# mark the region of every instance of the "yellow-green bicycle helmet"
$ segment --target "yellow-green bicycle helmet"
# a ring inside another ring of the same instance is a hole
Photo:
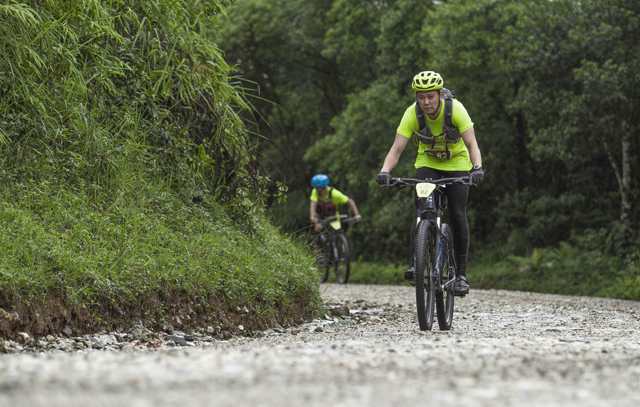
[[[443,80],[440,74],[436,72],[432,71],[422,71],[414,76],[412,83],[412,89],[416,92],[426,92],[435,90],[439,90],[443,88]]]

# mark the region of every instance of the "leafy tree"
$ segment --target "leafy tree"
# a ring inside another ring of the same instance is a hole
[[[338,176],[344,187],[357,201],[371,226],[360,225],[354,229],[357,250],[370,256],[380,256],[391,251],[396,259],[405,257],[407,250],[409,217],[407,209],[412,207],[413,201],[410,194],[402,193],[398,194],[380,190],[373,180],[395,135],[395,131],[404,110],[412,101],[408,88],[411,78],[417,71],[425,69],[421,64],[421,56],[429,54],[421,35],[421,28],[428,19],[428,12],[434,5],[430,2],[399,1],[376,2],[375,12],[365,16],[371,26],[366,32],[377,36],[369,38],[369,42],[353,44],[362,46],[357,54],[366,54],[374,63],[363,65],[362,61],[341,59],[338,69],[353,78],[354,87],[347,100],[347,106],[331,123],[333,131],[311,145],[305,155],[305,160],[315,166],[327,169]],[[333,14],[341,17],[328,32],[326,43],[330,50],[337,37],[337,33],[342,33],[341,44],[350,43],[348,34],[353,27],[353,14],[363,16],[355,2],[334,2]],[[411,174],[413,161],[411,148],[408,148],[401,165],[397,168],[398,173]],[[373,235],[377,238],[366,238]]]
[[[300,0],[289,1],[241,0],[235,2],[227,11],[227,18],[221,22],[220,40],[224,47],[228,59],[235,64],[247,87],[247,96],[254,97],[253,102],[256,112],[256,130],[263,137],[255,139],[255,145],[260,151],[261,165],[273,176],[296,185],[300,176],[306,171],[300,157],[312,139],[327,129],[330,118],[342,108],[343,98],[338,88],[335,66],[332,60],[321,54],[325,17],[331,1],[307,2]]]
[[[279,219],[298,216],[304,226],[307,200],[305,170],[328,170],[344,190],[355,197],[368,221],[355,228],[355,247],[370,256],[404,258],[407,225],[400,220],[412,205],[406,196],[380,190],[372,181],[393,138],[402,111],[413,101],[408,82],[419,70],[432,69],[443,73],[446,87],[453,88],[472,116],[488,176],[480,188],[472,190],[470,214],[475,247],[499,247],[502,252],[528,253],[535,247],[551,245],[589,233],[601,236],[600,228],[608,231],[609,246],[628,253],[640,210],[634,203],[640,190],[633,176],[638,170],[638,104],[638,2],[621,0],[553,1],[475,0],[415,2],[409,0],[296,2],[240,0],[225,30],[225,49],[234,56],[241,74],[259,84],[262,96],[277,103],[257,103],[259,133],[270,139],[259,154],[271,175],[289,181],[291,192],[288,208],[296,208],[297,213],[278,212]],[[413,160],[411,146],[395,173],[411,173]],[[292,28],[285,23],[296,18],[299,23]]]
[[[582,215],[589,213],[597,219],[600,213],[611,214],[606,217],[609,221],[614,213],[609,203],[613,196],[620,202],[618,216],[622,229],[622,246],[628,245],[635,220],[632,202],[637,187],[632,180],[633,164],[637,162],[637,108],[632,100],[637,99],[638,76],[633,68],[638,66],[638,42],[639,30],[638,5],[633,2],[613,1],[559,2],[555,5],[561,12],[551,14],[549,10],[534,2],[527,10],[526,18],[521,19],[519,42],[528,44],[520,49],[517,60],[538,62],[518,66],[522,73],[526,71],[528,83],[521,94],[522,105],[535,123],[535,136],[530,144],[531,153],[541,162],[556,162],[562,169],[558,189],[575,191],[588,198]]]

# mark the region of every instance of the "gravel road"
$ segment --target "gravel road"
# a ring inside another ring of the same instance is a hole
[[[330,310],[324,318],[295,328],[269,330],[251,338],[245,337],[217,340],[202,334],[174,333],[146,343],[122,332],[68,340],[84,349],[71,351],[34,351],[20,347],[0,356],[0,406],[192,406],[424,406],[434,402],[441,406],[620,406],[640,406],[640,302],[544,295],[520,292],[473,290],[469,296],[457,301],[453,331],[419,332],[415,318],[414,295],[412,287],[349,285],[321,285],[321,293]],[[57,349],[58,338],[41,339],[33,349]]]

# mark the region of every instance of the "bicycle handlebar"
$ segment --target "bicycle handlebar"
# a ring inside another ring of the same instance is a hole
[[[325,225],[338,219],[339,218],[342,223],[356,223],[360,221],[362,219],[358,219],[355,217],[350,217],[346,215],[334,215],[332,216],[326,217],[317,221],[323,225]]]
[[[447,185],[454,184],[473,185],[470,176],[463,176],[459,177],[453,177],[434,179],[422,179],[402,177],[391,177],[389,185],[381,185],[384,187],[402,187],[413,186],[419,183],[427,182],[442,186]]]

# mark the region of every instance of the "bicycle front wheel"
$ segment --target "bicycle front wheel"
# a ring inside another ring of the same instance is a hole
[[[415,245],[415,257],[416,301],[418,321],[420,330],[431,330],[434,318],[435,288],[432,280],[433,262],[435,255],[435,235],[432,228],[432,223],[428,221],[421,221],[418,226],[416,234]]]
[[[336,237],[336,243],[337,255],[335,267],[336,275],[336,281],[341,284],[345,284],[348,282],[350,275],[350,249],[348,239],[344,233],[339,233]]]
[[[454,305],[455,258],[454,253],[453,239],[451,230],[448,224],[443,224],[441,231],[441,247],[443,259],[440,272],[441,284],[441,289],[436,290],[436,306],[438,325],[441,330],[447,330],[451,329],[453,317]]]
[[[318,240],[318,253],[316,257],[316,264],[318,269],[319,275],[320,283],[325,283],[328,279],[330,270],[333,264],[331,260],[333,253],[330,242],[325,238],[320,237]]]

